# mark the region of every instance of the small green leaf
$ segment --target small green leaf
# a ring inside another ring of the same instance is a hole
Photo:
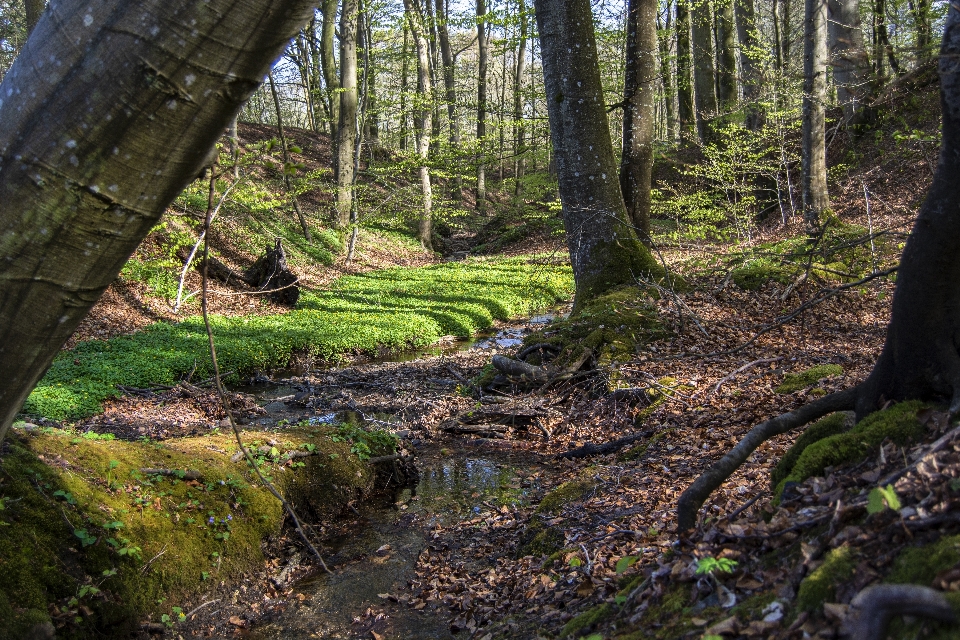
[[[568,562],[570,566],[574,567],[578,567],[582,566],[582,561],[577,557],[573,557]]]
[[[638,558],[635,556],[624,556],[617,561],[615,568],[616,574],[621,574],[624,572],[636,562]]]

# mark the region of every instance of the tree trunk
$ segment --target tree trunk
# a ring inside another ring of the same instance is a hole
[[[26,22],[27,34],[30,34],[39,20],[45,7],[45,0],[24,0],[24,5]]]
[[[292,190],[288,171],[288,167],[292,164],[289,154],[287,140],[284,130],[280,103],[278,94],[276,90],[272,74],[271,72],[268,76],[269,84],[276,111],[278,134],[280,140],[283,159],[283,166],[282,171],[284,186],[284,192],[291,198],[291,202],[305,238],[308,243],[312,242],[311,233],[306,220],[301,210],[295,194]]]
[[[409,90],[409,27],[406,20],[404,20],[403,29],[403,40],[401,56],[401,87],[399,99],[400,113],[400,142],[399,147],[401,151],[407,151],[409,132],[408,128],[407,105],[406,103]]]
[[[346,228],[350,223],[353,196],[355,143],[357,132],[357,114],[358,104],[357,81],[358,76],[357,53],[357,40],[359,0],[342,0],[339,33],[340,44],[339,117],[337,128],[336,147],[336,168],[335,176],[337,185],[334,223],[337,228]]]
[[[627,10],[626,33],[626,46],[623,117],[623,144],[619,177],[622,195],[628,216],[637,234],[644,243],[649,244],[652,169],[653,165],[654,107],[656,95],[657,65],[656,53],[658,45],[656,23],[658,0],[629,0]]]
[[[693,67],[697,129],[701,144],[707,140],[707,123],[717,115],[718,110],[715,86],[715,73],[713,49],[713,34],[710,3],[703,0],[695,0],[691,10],[692,25]]]
[[[590,299],[616,286],[634,282],[639,274],[662,273],[649,252],[638,240],[628,221],[615,172],[616,168],[603,96],[591,10],[589,0],[536,0],[536,15],[542,50],[544,76],[552,143],[555,152],[563,217],[576,287],[574,312]]]
[[[739,46],[743,96],[746,111],[744,121],[746,128],[756,132],[761,128],[763,121],[763,114],[761,106],[757,102],[760,96],[761,82],[759,64],[759,57],[762,53],[758,46],[756,17],[754,0],[735,0],[735,6]]]
[[[816,234],[820,228],[821,214],[830,207],[827,183],[825,133],[825,123],[827,36],[827,0],[805,0],[804,38],[804,77],[802,111],[802,184],[804,220],[809,233]]]
[[[834,81],[837,92],[837,99],[844,113],[844,118],[848,123],[852,120],[860,106],[860,98],[866,85],[864,73],[867,69],[866,53],[864,48],[859,9],[859,0],[828,0],[829,20],[829,45]]]
[[[322,17],[320,47],[321,64],[326,90],[327,109],[330,117],[328,124],[332,142],[336,141],[337,135],[336,130],[339,120],[339,107],[340,101],[338,93],[339,87],[334,50],[334,40],[336,28],[337,0],[322,0],[321,9]],[[333,171],[337,171],[336,153],[332,157]]]
[[[270,65],[310,16],[310,2],[243,3],[232,0],[64,0],[48,8],[0,86],[0,96],[18,95],[17,99],[0,102],[0,200],[5,206],[0,221],[0,250],[5,259],[0,267],[0,393],[0,440],[32,388],[63,345],[170,203],[197,174],[210,148],[266,75]],[[193,63],[202,58],[202,73]]]
[[[735,26],[733,0],[718,0],[715,17],[717,30],[717,83],[719,108],[724,112],[729,112],[735,109],[738,98],[736,61],[734,32]]]
[[[690,138],[696,124],[691,79],[690,16],[688,6],[688,0],[677,0],[676,9],[677,76],[678,113],[681,142]]]
[[[665,138],[669,143],[675,139],[676,117],[674,99],[676,94],[674,89],[670,47],[671,41],[670,33],[672,24],[671,0],[667,1],[664,29],[660,30],[659,14],[657,18],[657,26],[660,56],[660,70],[664,101],[666,120],[666,133]]]
[[[476,0],[478,48],[478,87],[476,132],[478,156],[477,177],[476,211],[481,214],[486,213],[486,187],[485,182],[486,174],[486,126],[487,92],[488,42],[486,32],[486,11],[485,0]]]
[[[871,374],[865,383],[857,407],[858,417],[877,409],[888,400],[922,399],[949,402],[951,414],[960,412],[960,305],[960,250],[960,182],[956,179],[960,171],[960,71],[954,61],[960,56],[960,11],[951,3],[948,13],[940,56],[941,100],[943,119],[942,146],[934,179],[903,252],[893,300],[891,319],[884,348]]]
[[[780,50],[782,57],[783,64],[782,69],[785,71],[791,67],[791,63],[793,32],[791,5],[791,0],[774,0],[780,7],[781,26],[780,31]]]
[[[429,46],[425,34],[423,17],[416,0],[404,0],[404,5],[412,37],[417,51],[418,93],[416,101],[417,119],[418,124],[415,141],[417,153],[421,161],[419,169],[423,200],[423,209],[418,226],[418,238],[424,248],[432,251],[432,192],[428,161],[432,128],[432,88],[430,72]]]
[[[520,199],[522,195],[522,179],[524,171],[524,142],[525,133],[523,105],[523,80],[526,68],[527,23],[528,19],[526,11],[525,0],[518,0],[519,35],[516,53],[516,63],[514,69],[513,98],[514,139],[515,175],[515,186],[514,195],[518,202],[518,206],[522,206]]]
[[[370,151],[369,155],[371,167],[375,156],[375,149],[380,146],[379,135],[379,111],[376,87],[376,79],[377,75],[376,68],[372,63],[370,53],[373,48],[372,29],[368,14],[364,12],[362,22],[365,36],[364,53],[364,73],[365,91],[363,115],[362,120],[364,124],[363,137],[367,142]]]
[[[918,62],[924,60],[930,55],[931,35],[932,31],[930,11],[931,5],[930,0],[911,0],[909,4],[914,19],[915,31],[915,44],[916,54]]]
[[[438,35],[443,71],[445,94],[449,124],[449,141],[452,148],[456,149],[460,142],[460,128],[457,113],[457,102],[454,69],[454,59],[449,39],[448,18],[447,9],[443,0],[436,0],[436,13],[438,21]]]

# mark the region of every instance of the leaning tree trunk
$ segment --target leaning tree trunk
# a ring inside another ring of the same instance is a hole
[[[825,126],[827,35],[827,0],[806,0],[804,28],[804,73],[802,115],[802,180],[803,216],[808,232],[815,235],[820,229],[821,216],[830,207],[827,185]]]
[[[649,252],[638,240],[628,221],[616,176],[616,168],[604,102],[591,9],[589,0],[537,0],[535,6],[540,38],[552,144],[555,152],[563,217],[576,287],[574,311],[592,298],[618,285],[635,282],[636,276],[661,272]]]
[[[625,73],[623,117],[623,144],[619,176],[621,189],[628,216],[642,241],[649,244],[654,125],[654,110],[658,69],[656,52],[658,48],[656,21],[659,0],[629,0],[627,11]]]
[[[0,229],[0,319],[0,440],[25,399],[65,342],[169,204],[197,174],[208,151],[265,76],[271,63],[312,14],[312,3],[299,0],[252,4],[231,0],[65,0],[49,6],[0,87]]]
[[[345,228],[350,224],[353,201],[354,169],[354,159],[357,131],[358,98],[357,83],[358,75],[357,44],[359,0],[343,0],[341,9],[340,34],[339,120],[337,125],[336,148],[336,210],[334,220],[337,228]]]
[[[421,163],[419,169],[423,201],[423,207],[418,226],[418,238],[425,249],[432,250],[432,192],[428,161],[432,127],[432,87],[430,71],[430,58],[429,47],[425,33],[423,17],[416,0],[404,0],[405,9],[417,53],[418,85],[418,94],[415,101],[418,125],[415,142],[416,151]]]
[[[894,296],[891,319],[883,351],[868,380],[857,406],[857,413],[861,416],[874,410],[884,401],[918,398],[948,401],[952,414],[960,411],[960,276],[960,164],[960,73],[956,61],[960,55],[960,13],[952,3],[947,18],[939,64],[943,121],[942,146],[934,179],[903,253]]]

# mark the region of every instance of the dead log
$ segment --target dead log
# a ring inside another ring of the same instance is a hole
[[[557,459],[576,459],[599,455],[607,455],[618,451],[635,442],[652,436],[655,432],[651,430],[627,436],[599,445],[588,443],[582,446],[554,456]]]
[[[209,256],[207,260],[198,260],[196,264],[198,271],[202,272],[205,263],[207,266],[207,276],[229,285],[234,285],[238,283],[242,283],[251,286],[256,286],[257,282],[248,280],[244,274],[234,271],[224,263],[213,256]]]

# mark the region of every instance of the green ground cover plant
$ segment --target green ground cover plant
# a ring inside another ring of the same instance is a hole
[[[433,343],[446,334],[465,338],[491,326],[494,321],[519,317],[569,297],[573,281],[568,267],[539,264],[526,258],[456,262],[419,268],[398,268],[345,277],[334,282],[328,290],[303,293],[296,309],[281,315],[212,318],[221,370],[241,374],[284,367],[295,352],[307,351],[315,357],[334,362],[350,354],[414,348]],[[194,380],[212,375],[204,326],[201,317],[191,317],[176,324],[159,322],[138,333],[102,341],[88,341],[60,354],[28,399],[23,412],[61,420],[75,420],[97,413],[105,399],[118,395],[116,384],[137,387],[174,384],[193,370]]]

